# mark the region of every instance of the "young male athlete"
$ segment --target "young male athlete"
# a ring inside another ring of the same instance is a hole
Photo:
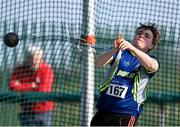
[[[154,24],[150,24],[146,25],[141,24],[137,29],[133,44],[127,41],[120,36],[114,42],[114,47],[110,50],[107,51],[99,56],[96,60],[96,66],[101,67],[110,62],[111,67],[108,71],[104,81],[103,82],[100,87],[100,95],[96,106],[98,110],[94,116],[91,122],[91,126],[133,126],[137,120],[139,116],[142,111],[143,105],[146,98],[146,89],[148,80],[155,74],[159,68],[159,64],[155,57],[146,54],[156,46],[160,39],[160,33],[157,29]]]

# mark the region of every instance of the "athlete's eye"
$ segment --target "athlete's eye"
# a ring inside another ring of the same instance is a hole
[[[141,31],[137,32],[137,35],[142,35],[143,33],[144,32]]]
[[[146,38],[151,38],[151,37],[147,32],[145,35]]]
[[[146,38],[150,38],[147,34],[146,37]]]

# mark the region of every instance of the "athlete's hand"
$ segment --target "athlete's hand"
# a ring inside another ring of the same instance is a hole
[[[120,43],[118,48],[123,51],[124,50],[129,49],[127,50],[132,50],[134,47],[132,44],[124,39],[122,39],[121,42],[118,43]]]
[[[123,39],[123,34],[120,34],[114,41],[114,45],[113,48],[114,46],[114,51],[117,52],[121,49],[119,48],[121,43]]]
[[[118,52],[116,51],[122,50],[122,51],[126,49],[131,50],[135,47],[131,44],[131,43],[127,41],[123,38],[123,34],[120,34],[114,42],[114,51]]]

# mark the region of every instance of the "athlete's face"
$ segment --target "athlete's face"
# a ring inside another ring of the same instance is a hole
[[[153,42],[152,44],[153,40],[153,34],[151,30],[145,29],[141,28],[143,29],[139,29],[136,34],[134,42],[134,46],[143,51],[146,52],[153,48]]]

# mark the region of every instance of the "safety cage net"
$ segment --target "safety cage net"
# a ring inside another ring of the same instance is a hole
[[[153,51],[149,53],[156,56],[160,64],[160,69],[148,84],[147,99],[145,103],[143,111],[137,123],[140,126],[180,126],[180,64],[180,45],[179,41],[180,27],[180,2],[172,0],[92,0],[22,0],[0,0],[0,40],[1,38],[0,48],[0,125],[5,126],[34,125],[71,126],[88,125],[92,117],[97,110],[95,107],[99,93],[99,85],[102,81],[105,73],[109,67],[97,68],[95,65],[95,58],[103,52],[112,47],[114,39],[121,33],[124,33],[124,38],[130,42],[133,40],[135,31],[140,23],[155,23],[161,32],[161,36],[160,45]],[[19,38],[19,42],[17,46],[13,47],[8,47],[4,42],[4,35],[12,31],[17,34]],[[32,68],[33,58],[37,61],[42,55],[43,63],[36,67],[41,69]],[[90,34],[90,40],[96,39],[96,43],[90,44],[85,41]]]

